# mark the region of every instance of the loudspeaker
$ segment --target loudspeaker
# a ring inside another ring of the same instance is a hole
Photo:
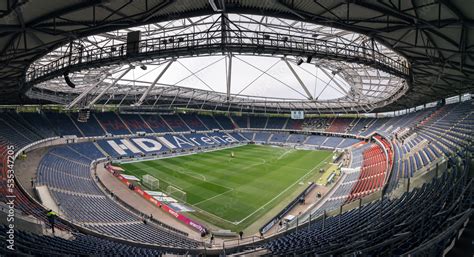
[[[133,31],[128,33],[127,34],[127,55],[134,55],[139,53],[139,44],[141,37],[141,32],[139,31]]]
[[[313,56],[307,56],[307,60],[306,61],[307,63],[311,63],[312,57]]]
[[[63,74],[66,83],[69,87],[74,88],[75,88],[75,84],[70,80],[68,73],[64,73],[64,76]]]
[[[298,66],[302,64],[303,63],[303,59],[299,58],[301,59],[298,59],[297,64]]]

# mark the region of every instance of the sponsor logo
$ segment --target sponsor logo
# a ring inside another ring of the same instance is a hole
[[[179,214],[174,211],[175,210],[169,209],[168,211],[169,213],[177,218],[179,217]]]
[[[118,154],[123,156],[133,154],[148,153],[161,151],[169,149],[176,149],[187,148],[210,145],[223,144],[238,142],[238,140],[230,135],[224,134],[223,133],[218,135],[206,136],[202,134],[190,134],[189,137],[183,136],[184,137],[172,135],[166,137],[146,138],[118,139],[112,140],[107,140],[107,142],[112,149]]]
[[[205,230],[201,225],[197,224],[190,220],[189,222],[189,226],[190,225],[195,228],[199,230],[200,231],[205,231]]]

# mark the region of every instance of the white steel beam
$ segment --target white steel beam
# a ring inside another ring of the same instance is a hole
[[[155,86],[159,80],[165,73],[167,70],[175,60],[176,59],[171,59],[160,73],[153,82],[146,90],[140,98],[133,106],[141,106],[148,95]]]
[[[88,105],[87,108],[91,108],[108,90],[112,87],[124,76],[131,70],[135,67],[131,66],[128,68],[118,77],[110,84],[102,90],[100,94],[95,97]]]
[[[92,86],[86,90],[84,91],[71,102],[65,107],[68,110],[72,108],[77,104],[85,97],[94,89],[98,87],[105,79],[108,76],[103,76],[103,77],[99,79],[99,81]]]
[[[227,78],[226,76],[227,88],[227,101],[229,101],[230,97],[231,89],[232,71],[232,55],[230,52],[228,55]]]
[[[307,95],[309,100],[313,100],[313,97],[303,82],[299,76],[295,71],[286,58],[283,58],[284,61],[299,83],[304,90]]]
[[[348,95],[348,93],[346,89],[335,79],[333,79],[334,84],[339,88],[347,95]],[[323,68],[319,69],[324,72],[323,73],[327,76],[330,77],[332,76]],[[333,78],[335,78],[335,74],[333,74]]]

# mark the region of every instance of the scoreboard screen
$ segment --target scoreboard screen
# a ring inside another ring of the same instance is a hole
[[[304,119],[304,111],[291,111],[291,118],[294,119]]]

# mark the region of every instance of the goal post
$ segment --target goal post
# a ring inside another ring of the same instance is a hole
[[[187,196],[186,192],[181,189],[176,187],[172,185],[169,185],[167,188],[167,192],[168,196],[172,197],[182,202],[186,202],[187,198],[185,197]]]
[[[150,189],[151,190],[158,190],[159,188],[159,180],[154,177],[150,175],[147,174],[142,176],[142,181],[143,185]]]

